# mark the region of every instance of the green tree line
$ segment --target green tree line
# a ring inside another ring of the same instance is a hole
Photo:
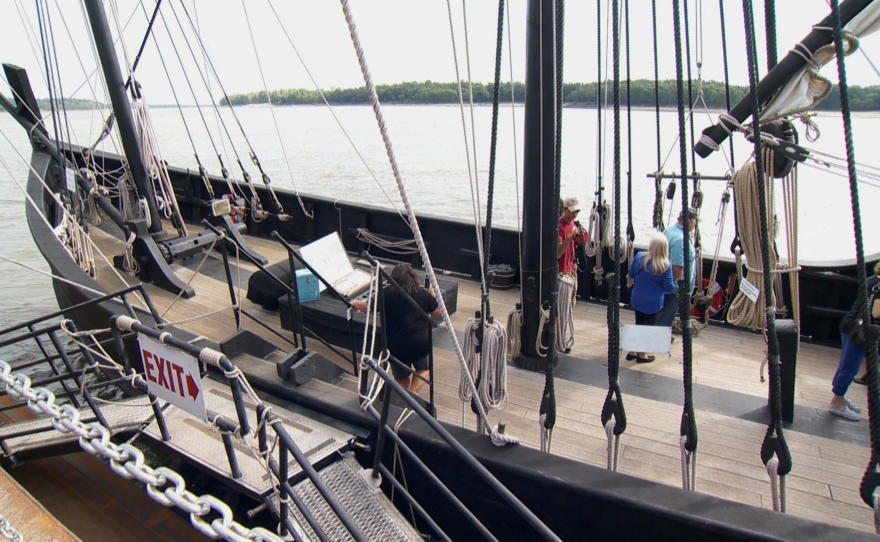
[[[447,83],[424,81],[376,86],[380,101],[389,104],[454,104],[459,102],[458,85],[453,82]],[[324,103],[318,90],[296,89],[283,89],[269,92],[271,103],[278,105],[303,105]],[[597,83],[565,83],[563,87],[563,101],[566,105],[583,106],[595,106],[597,99]],[[850,107],[855,111],[871,111],[880,110],[880,86],[861,87],[849,86]],[[333,88],[322,91],[328,102],[334,105],[352,105],[369,104],[369,98],[365,87],[343,89]],[[631,80],[629,90],[633,107],[655,107],[655,86],[653,80]],[[707,107],[711,109],[728,109],[724,82],[702,81],[702,93]],[[660,107],[677,107],[677,93],[675,80],[664,80],[658,82],[657,91]],[[235,94],[221,100],[220,105],[268,104],[266,92],[254,92],[246,94]],[[487,104],[492,102],[494,84],[473,83],[473,103]],[[840,110],[839,94],[836,89],[818,106],[817,110]],[[747,87],[731,85],[729,89],[731,107],[747,93]],[[512,84],[515,103],[523,103],[525,98],[525,83],[516,82]],[[601,86],[600,103],[612,104],[612,86],[610,82]],[[509,103],[511,98],[511,83],[505,82],[500,85],[500,99],[502,103]],[[694,80],[691,85],[694,102],[698,97],[698,83]],[[621,83],[621,104],[626,105],[626,87]],[[469,103],[466,83],[461,86],[465,94],[465,103]],[[687,102],[687,85],[685,85],[685,98]]]

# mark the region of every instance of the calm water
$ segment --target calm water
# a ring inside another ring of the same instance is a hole
[[[253,147],[275,186],[347,201],[403,208],[371,108],[361,105],[333,109],[343,128],[338,125],[327,107],[305,106],[275,108],[275,122],[269,107],[253,106],[236,110],[249,141],[245,141],[228,110],[222,117],[235,146],[217,136],[223,129],[211,109],[183,109],[193,140],[189,139],[177,108],[156,108],[152,112],[165,160],[174,164],[196,167],[193,146],[210,172],[219,172],[214,145],[239,179],[238,167],[231,167],[236,152],[258,184],[260,175],[248,158],[249,147]],[[474,157],[473,146],[465,147],[461,111],[455,106],[385,106],[383,110],[400,169],[408,185],[408,192],[417,213],[475,220],[467,156]],[[801,166],[798,205],[801,261],[832,261],[855,258],[848,180]],[[563,127],[562,195],[579,197],[585,209],[594,201],[597,188],[596,111],[585,109],[565,109]],[[515,228],[519,221],[517,175],[522,183],[523,108],[503,108],[500,115],[494,218],[497,224]],[[656,120],[653,111],[634,111],[632,122],[633,219],[638,242],[646,243],[651,233],[653,180],[645,177],[657,168]],[[48,278],[0,260],[0,296],[4,309],[0,314],[0,327],[56,308]],[[47,267],[32,243],[24,219],[24,198],[5,168],[0,167],[0,220],[4,232],[0,255],[47,271]],[[491,108],[482,106],[473,111],[476,127],[476,167],[471,166],[471,178],[478,184],[480,202],[485,202]],[[26,180],[27,166],[16,154],[13,146],[29,158],[26,134],[8,115],[0,115],[0,130],[13,141],[12,146],[0,135],[0,152],[22,184]],[[703,181],[704,201],[701,226],[706,251],[713,252],[721,225],[716,222],[724,182]],[[880,253],[880,213],[870,212],[872,204],[879,202],[878,188],[862,183],[861,194],[867,253]],[[880,168],[880,157],[869,145],[880,119],[871,115],[854,118],[857,161]],[[823,137],[810,146],[840,157],[844,155],[842,124],[837,115],[817,118]],[[676,112],[661,112],[661,155],[670,157],[664,171],[679,171]],[[104,121],[97,112],[75,112],[70,115],[72,137],[77,144],[90,144]],[[608,128],[604,144],[604,196],[612,200],[613,165],[610,109],[602,122]],[[722,153],[715,153],[710,159],[698,161],[698,170],[705,175],[722,175],[729,169]],[[726,254],[733,234],[733,210],[731,206],[723,232],[722,254]],[[736,138],[736,165],[742,165],[751,149],[741,136]],[[625,187],[627,138],[624,111],[622,174]],[[695,115],[697,132],[711,122],[705,114]],[[622,211],[624,232],[627,223],[625,191]],[[205,134],[205,123],[213,135],[213,143]],[[283,151],[276,131],[276,122],[284,145]],[[781,192],[776,203],[781,217]],[[115,151],[111,142],[103,148]],[[786,250],[780,234],[780,250]]]

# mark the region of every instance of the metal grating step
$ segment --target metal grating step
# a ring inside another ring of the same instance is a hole
[[[77,440],[78,436],[74,433],[63,433],[55,430],[48,416],[32,420],[14,423],[0,428],[0,440],[4,441],[9,450],[10,455],[66,443]],[[111,435],[120,432],[139,430],[144,424],[149,422],[153,414],[148,397],[145,395],[100,406],[100,410],[110,425]],[[81,421],[85,423],[96,421],[96,417],[89,407],[80,410]]]
[[[170,405],[165,412],[165,418],[172,440],[164,443],[156,421],[149,425],[143,433],[163,445],[214,472],[217,476],[239,485],[254,495],[264,496],[273,490],[272,478],[263,463],[254,458],[250,449],[237,439],[233,441],[242,476],[239,480],[233,479],[221,435],[205,422]],[[306,456],[314,465],[345,446],[355,436],[276,405],[272,405],[272,412],[282,420],[284,427]],[[230,421],[238,421],[230,389],[225,385],[206,378],[202,382],[209,419],[217,414]],[[244,397],[252,429],[257,427],[256,406],[249,398]],[[302,471],[291,455],[289,461],[289,474],[293,478]],[[269,448],[273,450],[273,456],[278,460],[278,451],[274,443],[274,433],[270,428],[269,433]],[[253,439],[252,446],[257,450],[257,441]]]
[[[321,477],[332,493],[336,497],[367,539],[373,541],[420,541],[424,540],[393,505],[383,492],[370,486],[362,476],[370,476],[357,462],[352,453],[345,453],[341,460],[333,463],[320,471]],[[293,487],[322,529],[327,539],[335,541],[354,540],[309,479],[307,479]],[[313,541],[320,540],[296,508],[292,506],[292,513],[303,529],[302,535]]]

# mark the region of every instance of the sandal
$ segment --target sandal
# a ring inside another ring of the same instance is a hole
[[[855,377],[852,382],[863,385],[867,385],[867,374],[866,374]]]
[[[655,361],[656,357],[654,355],[650,355],[644,358],[638,356],[636,358],[637,363],[649,363]]]

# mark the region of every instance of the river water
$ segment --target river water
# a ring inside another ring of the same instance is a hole
[[[275,108],[252,106],[236,109],[237,120],[225,109],[220,119],[211,108],[160,108],[152,109],[152,119],[165,161],[196,168],[195,152],[212,174],[218,174],[218,151],[237,179],[241,177],[234,159],[237,155],[258,184],[260,174],[248,157],[252,147],[275,187],[347,201],[402,209],[401,201],[372,110],[366,106],[335,107],[299,106]],[[462,113],[457,106],[383,106],[383,111],[399,167],[417,213],[474,221],[473,186],[481,205],[485,204],[488,175],[491,107],[481,107]],[[802,165],[799,169],[798,229],[800,262],[851,260],[855,257],[848,179]],[[597,149],[597,111],[566,107],[563,120],[562,196],[577,196],[585,209],[580,220],[585,223],[597,191],[598,163],[602,162],[603,198],[613,200],[612,110],[605,112],[602,122],[605,131],[601,156]],[[0,154],[11,168],[0,167],[0,223],[3,227],[0,256],[44,271],[48,270],[30,238],[24,218],[24,197],[15,184],[26,180],[29,149],[25,132],[7,115],[0,115]],[[503,107],[499,116],[494,219],[496,225],[517,228],[521,196],[523,107]],[[637,243],[647,244],[651,232],[654,186],[648,175],[657,170],[657,125],[653,109],[632,112],[632,209]],[[0,259],[1,327],[57,308],[48,277]],[[718,233],[722,234],[721,254],[726,256],[733,234],[733,206],[723,227],[717,221],[724,181],[702,181],[704,196],[701,225],[705,252],[714,253]],[[853,119],[856,158],[862,171],[880,167],[880,154],[872,149],[873,132],[880,126],[880,114],[865,114]],[[859,185],[867,254],[880,253],[880,214],[871,209],[880,199],[879,188],[865,181]],[[666,172],[680,172],[677,112],[660,112],[660,152]],[[826,114],[816,118],[822,138],[807,146],[835,156],[845,157],[841,116]],[[78,111],[69,113],[71,139],[77,144],[89,145],[100,131],[104,120],[98,112]],[[708,160],[697,159],[697,170],[704,175],[724,175],[730,167],[723,153],[715,152]],[[626,201],[627,142],[626,113],[622,112],[623,232],[627,224]],[[735,167],[743,164],[752,150],[741,134],[735,138]],[[705,112],[694,116],[697,134],[712,121]],[[665,215],[668,224],[680,208],[680,185],[673,211],[667,203]],[[777,192],[777,212],[782,216],[782,196]],[[117,152],[111,139],[101,147]],[[779,248],[785,254],[784,237],[780,233]]]

